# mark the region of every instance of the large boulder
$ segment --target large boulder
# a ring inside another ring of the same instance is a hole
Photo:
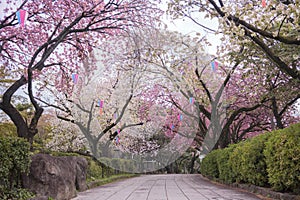
[[[37,197],[51,197],[56,200],[67,200],[72,198],[76,196],[76,189],[82,191],[87,189],[86,179],[86,175],[88,163],[86,159],[81,157],[72,156],[68,156],[54,157],[50,155],[46,154],[37,154],[32,156],[32,160],[30,168],[30,172],[28,176],[24,178],[24,187],[37,194]]]

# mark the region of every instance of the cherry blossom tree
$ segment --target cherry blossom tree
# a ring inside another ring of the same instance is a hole
[[[190,2],[186,1],[169,1],[169,13],[175,18],[188,18],[201,28],[207,31],[222,35],[222,43],[218,51],[217,59],[223,61],[227,67],[229,63],[239,62],[239,68],[235,73],[231,75],[229,80],[223,84],[227,98],[229,101],[226,107],[226,122],[223,128],[226,134],[223,138],[228,141],[236,142],[242,139],[248,134],[256,134],[264,130],[269,130],[275,128],[283,128],[297,119],[293,113],[296,111],[295,104],[299,98],[299,38],[296,32],[299,26],[298,20],[299,18],[299,3],[295,1],[268,1],[265,7],[258,1],[248,1],[244,2],[228,1],[219,1],[209,0],[205,1]],[[219,30],[214,30],[203,25],[198,17],[200,13],[205,13],[207,18],[218,19],[219,25]],[[198,75],[199,81],[204,87],[207,82],[201,81],[201,76]],[[208,98],[210,90],[205,90]],[[252,107],[250,104],[256,102]],[[251,107],[255,109],[249,110]]]
[[[146,100],[141,107],[141,113],[151,120],[150,108],[155,106],[164,102],[169,102],[171,113],[167,118],[165,134],[171,136],[171,133],[177,132],[179,121],[176,122],[178,114],[182,113],[194,126],[189,125],[189,130],[193,132],[197,133],[195,140],[199,143],[194,147],[199,149],[199,147],[210,149],[220,147],[225,147],[231,143],[235,143],[242,140],[250,135],[256,134],[264,130],[270,130],[271,125],[270,114],[273,111],[265,105],[270,105],[271,97],[274,96],[266,86],[268,80],[264,78],[265,72],[261,72],[261,75],[255,74],[250,75],[246,70],[250,71],[245,60],[238,58],[230,64],[222,64],[228,62],[228,60],[215,59],[201,51],[201,44],[198,39],[190,39],[186,36],[179,36],[174,33],[169,33],[158,32],[147,35],[146,33],[141,34],[139,42],[138,54],[141,60],[150,64],[149,72],[155,74],[160,74],[160,84],[157,90],[153,84],[150,91],[145,93],[143,98]],[[294,92],[289,101],[275,97],[280,103],[288,106],[296,101],[299,89],[294,85]],[[218,69],[211,69],[212,62],[220,65]],[[286,118],[293,119],[290,113],[285,113]],[[244,54],[245,49],[241,47],[240,55]],[[192,104],[187,103],[192,98],[193,102]],[[163,102],[159,101],[158,97],[165,100]]]
[[[126,1],[111,0],[106,3],[101,0],[75,1],[71,0],[65,1],[49,1],[45,0],[33,1],[24,0],[21,5],[15,5],[14,1],[7,1],[7,7],[4,11],[5,15],[0,22],[0,46],[1,70],[9,71],[8,78],[15,80],[11,83],[7,84],[2,93],[2,99],[0,103],[0,107],[10,118],[17,127],[18,136],[26,138],[31,142],[33,138],[37,133],[37,124],[44,110],[34,98],[39,95],[39,87],[43,87],[50,82],[49,77],[59,80],[55,86],[57,88],[71,88],[71,73],[75,73],[79,69],[84,58],[88,57],[93,48],[99,46],[103,40],[109,40],[111,35],[115,35],[127,30],[129,27],[150,26],[154,26],[161,13],[151,1],[130,0]],[[12,99],[15,94],[21,88],[25,88],[29,99],[34,108],[34,113],[30,122],[26,123],[24,119],[12,103]],[[19,25],[16,15],[16,11],[25,10],[28,14],[28,20],[25,26]],[[41,84],[35,90],[35,83]]]
[[[69,122],[77,127],[87,141],[92,154],[97,158],[101,156],[109,156],[109,148],[112,144],[119,143],[119,138],[125,130],[135,126],[140,126],[145,123],[137,117],[136,113],[134,101],[136,95],[135,90],[139,81],[139,77],[131,71],[119,71],[114,69],[106,70],[101,63],[86,62],[85,65],[98,65],[98,68],[91,73],[84,71],[90,67],[85,66],[79,72],[80,76],[70,94],[65,91],[62,93],[58,93],[51,87],[45,87],[52,93],[51,98],[56,97],[54,100],[48,99],[49,100],[38,99],[45,105],[56,108],[58,118],[64,121]]]
[[[87,143],[86,139],[82,135],[76,126],[74,126],[71,124],[62,120],[57,119],[55,115],[54,118],[51,123],[51,131],[46,137],[42,138],[42,144],[43,144],[42,148],[45,149],[52,151],[67,152],[86,152],[87,148]]]
[[[199,38],[193,38],[172,32],[155,30],[147,32],[135,33],[134,47],[141,62],[148,63],[149,78],[152,76],[153,84],[148,84],[148,89],[140,95],[143,103],[140,107],[140,114],[146,119],[151,120],[166,121],[163,125],[166,136],[172,138],[177,135],[184,135],[190,137],[185,133],[198,134],[199,143],[204,140],[205,134],[199,129],[199,118],[203,117],[194,103],[195,99],[205,93],[199,89],[200,85],[194,72],[194,61],[197,60],[196,63],[203,62],[209,63],[209,56],[203,53]]]
[[[268,75],[262,75],[265,72],[261,71],[261,75],[260,76],[255,75],[249,76],[246,73],[242,74],[235,74],[229,84],[230,90],[226,91],[228,96],[231,96],[232,101],[228,109],[229,110],[242,104],[248,104],[250,99],[252,100],[262,98],[266,98],[267,100],[262,106],[262,107],[257,110],[256,114],[252,113],[253,117],[250,117],[254,119],[247,122],[250,126],[243,126],[244,128],[248,127],[246,130],[252,126],[252,122],[254,121],[264,124],[265,130],[273,130],[279,128],[283,128],[297,121],[297,117],[296,115],[297,109],[295,103],[299,98],[299,86],[293,81],[289,78],[283,73],[277,70],[277,75],[273,78],[264,78]],[[241,123],[238,127],[242,127]],[[288,90],[285,88],[289,88]]]
[[[270,94],[271,99],[268,105],[266,105],[272,112],[271,128],[274,129],[278,128],[281,129],[286,127],[291,124],[299,121],[299,115],[297,116],[299,109],[296,104],[300,97],[300,89],[299,84],[278,71],[276,76],[270,80],[267,80],[266,85],[267,83],[267,90]]]
[[[220,53],[230,51],[233,55],[247,59],[252,59],[253,62],[252,69],[262,69],[265,62],[274,64],[271,69],[277,68],[299,83],[300,76],[299,69],[299,48],[300,40],[298,32],[299,28],[299,1],[286,1],[272,0],[268,1],[266,6],[262,5],[260,1],[253,0],[240,2],[232,1],[226,1],[204,0],[195,2],[185,1],[172,1],[169,1],[169,13],[176,18],[183,16],[189,18],[202,28],[222,34],[223,45],[220,49]],[[219,29],[215,30],[205,27],[197,17],[200,12],[205,13],[207,18],[214,18],[218,20],[219,24]],[[238,52],[241,46],[246,50],[242,56]]]

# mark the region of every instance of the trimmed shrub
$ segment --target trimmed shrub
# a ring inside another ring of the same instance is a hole
[[[220,152],[217,158],[217,163],[219,174],[219,179],[225,182],[226,183],[232,183],[236,181],[236,176],[232,169],[231,165],[229,163],[229,159],[231,154],[237,146],[235,143],[234,145],[230,145],[229,147],[224,149],[221,151]]]
[[[4,137],[0,136],[0,158],[1,162],[0,169],[0,199],[22,199],[26,199],[28,191],[19,189],[22,187],[21,181],[21,174],[29,172],[30,160],[30,153],[29,155],[30,146],[28,142],[24,139],[15,137]],[[25,196],[20,198],[17,196],[19,194]]]
[[[244,178],[243,178],[240,170],[241,170],[243,162],[242,160],[243,156],[242,157],[243,151],[243,147],[246,142],[247,141],[245,141],[238,143],[238,144],[231,153],[228,161],[230,166],[232,170],[232,176],[235,177],[235,181],[238,182],[245,182]]]
[[[265,147],[265,143],[269,137],[270,133],[265,133],[239,144],[238,148],[234,150],[234,151],[230,158],[230,163],[234,172],[236,172],[237,180],[239,182],[243,182],[252,184],[260,186],[264,186],[268,184],[265,158],[263,152]]]
[[[300,195],[300,122],[287,128],[274,132],[266,143],[266,147],[264,151],[264,154],[266,158],[266,162],[269,182],[273,188],[278,191],[292,191]]]
[[[218,149],[219,150],[214,150],[212,151],[208,154],[206,156],[202,161],[201,164],[201,168],[200,170],[202,175],[207,177],[210,178],[215,179],[219,178],[219,173],[217,161],[217,158],[222,150]]]
[[[86,158],[88,161],[87,178],[88,181],[91,181],[102,178],[102,170],[103,170],[100,164],[96,162],[91,158],[90,157],[86,157]]]
[[[239,182],[248,183],[260,186],[272,186],[274,190],[286,192],[293,192],[300,195],[300,123],[287,127],[286,129],[278,130],[263,134],[245,141],[238,144],[232,145],[227,148],[219,150],[215,150],[208,154],[203,160],[201,164],[201,173],[209,178],[218,179],[228,183]]]

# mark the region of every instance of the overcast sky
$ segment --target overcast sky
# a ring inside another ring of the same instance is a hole
[[[168,29],[181,32],[181,33],[186,34],[190,34],[195,35],[196,32],[201,33],[201,37],[206,36],[208,40],[212,43],[212,46],[207,46],[204,48],[207,52],[207,53],[215,55],[216,54],[217,46],[221,43],[220,38],[220,36],[216,36],[216,35],[203,29],[203,28],[196,24],[191,20],[187,18],[183,19],[181,19],[171,20],[170,16],[164,15],[166,16],[162,20],[168,25]],[[204,19],[205,14],[203,13],[197,13],[193,15],[199,24],[199,21],[201,24],[214,30],[217,30],[218,26],[218,21],[216,20]],[[167,9],[167,4],[165,0],[164,3],[161,5],[163,10],[166,11]]]

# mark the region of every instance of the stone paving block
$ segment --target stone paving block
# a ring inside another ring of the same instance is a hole
[[[161,175],[144,175],[137,177],[120,181],[102,186],[79,193],[77,197],[72,200],[211,200],[258,200],[261,199],[252,194],[246,193],[227,187],[216,185],[204,179],[199,175],[195,174],[194,175],[178,174],[165,174]]]

